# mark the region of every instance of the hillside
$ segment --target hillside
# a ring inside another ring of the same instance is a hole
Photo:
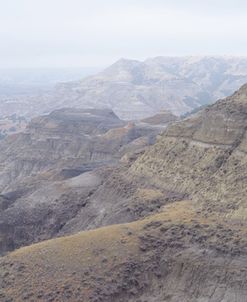
[[[203,203],[204,210],[220,212],[221,215],[225,214],[228,219],[233,218],[242,220],[246,220],[246,204],[247,188],[246,184],[247,124],[247,85],[244,86],[232,96],[218,102],[197,113],[197,114],[185,120],[174,124],[166,130],[154,147],[149,150],[134,163],[130,170],[134,177],[139,176],[148,178],[152,183],[168,190],[174,190],[191,196],[196,199],[199,204]]]
[[[155,57],[142,62],[134,60],[121,59],[98,74],[77,81],[60,84],[53,90],[49,92],[31,96],[19,97],[0,100],[0,110],[3,115],[10,115],[14,113],[31,117],[50,112],[59,108],[63,108],[68,106],[76,108],[107,108],[113,110],[120,118],[129,120],[140,119],[156,114],[162,110],[167,110],[176,115],[180,115],[192,110],[202,105],[209,104],[220,98],[230,95],[242,85],[247,82],[247,59],[239,57]]]
[[[22,248],[1,258],[0,294],[3,301],[99,301],[109,301],[196,302],[200,301],[215,302],[245,302],[247,294],[247,233],[247,206],[246,202],[247,190],[247,85],[245,85],[231,96],[200,111],[196,114],[182,121],[178,121],[168,127],[153,146],[149,146],[137,156],[128,158],[122,165],[101,171],[102,181],[87,201],[86,207],[75,216],[60,234],[78,233],[72,236],[59,238]],[[101,227],[94,230],[79,232],[83,227],[84,222],[90,228]],[[95,211],[93,216],[88,215],[90,209]],[[77,178],[81,187],[83,182]],[[86,222],[85,217],[91,217]]]
[[[20,301],[122,301],[177,301],[182,302],[200,301],[215,302],[219,301],[244,302],[247,294],[246,279],[247,279],[246,252],[244,248],[246,244],[246,228],[238,226],[230,226],[224,221],[213,215],[206,219],[199,214],[195,212],[190,202],[181,202],[164,208],[161,214],[154,215],[147,219],[129,224],[117,225],[77,234],[73,236],[48,241],[21,249],[1,259],[0,297],[4,302],[9,300]]]
[[[118,164],[122,157],[126,159],[137,156],[147,146],[154,143],[156,137],[164,128],[166,123],[154,126],[147,123],[136,124],[123,122],[110,110],[87,109],[72,109],[68,108],[55,111],[48,115],[37,117],[31,121],[24,132],[10,136],[0,142],[0,191],[5,199],[2,208],[0,202],[0,254],[17,247],[57,236],[66,230],[71,234],[75,229],[67,226],[82,210],[83,216],[80,222],[80,230],[91,228],[100,223],[99,213],[101,208],[100,204],[95,211],[95,197],[94,193],[109,176],[111,169]],[[113,211],[109,200],[110,213]]]

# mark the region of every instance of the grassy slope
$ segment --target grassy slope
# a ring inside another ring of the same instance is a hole
[[[211,274],[218,274],[217,281],[221,285],[221,275],[225,270],[226,260],[228,264],[228,269],[225,273],[227,277],[231,275],[241,274],[241,278],[246,278],[247,270],[246,263],[236,259],[246,258],[247,230],[243,227],[231,225],[215,216],[208,218],[199,215],[191,201],[183,201],[166,206],[161,213],[130,224],[116,225],[76,234],[72,236],[51,240],[20,249],[3,258],[0,262],[1,268],[1,301],[133,301],[139,296],[148,295],[161,280],[165,291],[169,292],[174,286],[168,285],[173,276],[178,279],[179,286],[185,286],[181,272],[181,265],[186,267],[185,272],[195,279],[208,267],[203,280],[201,275],[201,282],[210,283]],[[236,281],[228,285],[230,291],[234,292],[239,285]],[[166,257],[166,268],[160,271],[160,267],[164,266],[162,255]],[[245,294],[245,287],[237,290],[241,294]],[[188,295],[188,299],[195,296],[194,290]],[[178,294],[173,291],[174,298]]]

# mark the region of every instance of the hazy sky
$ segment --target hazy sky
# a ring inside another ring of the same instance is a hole
[[[109,64],[121,57],[140,59],[161,55],[200,55],[209,54],[224,55],[247,55],[247,0],[120,0],[0,0],[0,68],[11,67],[49,67],[104,66]]]

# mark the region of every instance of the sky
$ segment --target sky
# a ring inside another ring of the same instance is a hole
[[[126,58],[142,60],[151,57],[159,56],[210,55],[247,56],[247,0],[242,0],[131,0],[0,0],[0,68],[26,68],[93,67],[107,66],[120,58]]]

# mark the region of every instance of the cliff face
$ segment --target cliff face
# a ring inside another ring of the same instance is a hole
[[[33,301],[111,301],[196,302],[200,301],[215,302],[245,302],[247,294],[247,206],[246,202],[247,190],[247,84],[233,95],[210,106],[185,120],[176,122],[168,127],[155,144],[123,160],[122,166],[110,167],[87,173],[55,184],[59,188],[73,188],[72,193],[77,192],[83,202],[70,218],[63,220],[55,236],[76,233],[75,235],[54,239],[17,250],[1,259],[0,297],[5,301],[9,299]],[[48,217],[50,231],[60,224],[49,212],[44,220]],[[53,191],[47,187],[33,199],[40,206],[37,196],[43,196],[46,191],[49,197]],[[70,196],[64,199],[64,205],[74,204],[76,198]],[[55,202],[59,206],[53,208],[59,210],[61,203]],[[79,232],[91,228],[98,229]],[[65,213],[72,213],[70,208]],[[23,232],[22,235],[33,233]],[[30,222],[33,228],[34,222]]]

